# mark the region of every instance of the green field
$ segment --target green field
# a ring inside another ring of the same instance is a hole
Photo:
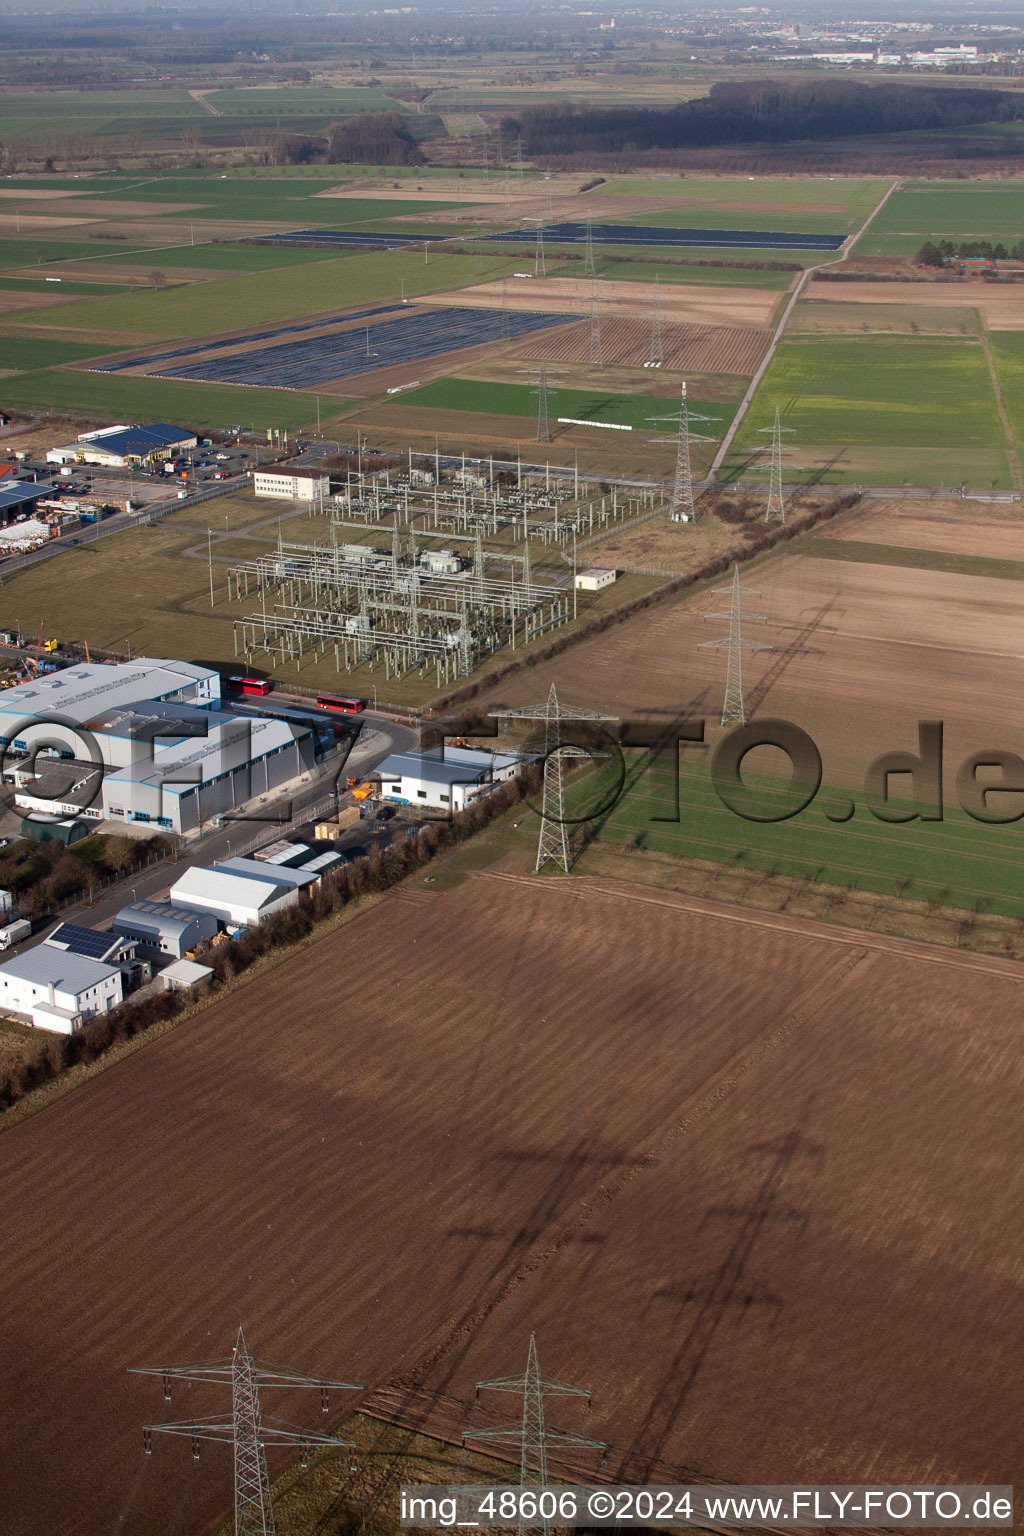
[[[41,339],[0,334],[0,369],[14,369],[26,371],[35,371],[98,356],[115,350],[109,347],[51,339]]]
[[[598,275],[607,279],[654,283],[656,277],[659,282],[714,286],[762,288],[772,290],[784,290],[792,284],[798,274],[784,271],[762,271],[725,267],[704,267],[663,262],[610,260],[600,260],[598,267]]]
[[[395,403],[456,411],[463,413],[532,417],[537,413],[537,390],[531,386],[451,377],[434,381],[418,389],[401,393]],[[620,423],[639,429],[659,430],[649,424],[648,418],[679,413],[679,399],[641,395],[622,395],[599,390],[583,390],[548,387],[548,408],[552,422],[559,416]],[[721,402],[701,403],[695,400],[690,402],[693,409],[704,409],[717,417],[724,428],[731,419],[736,407]]]
[[[815,882],[893,894],[967,909],[982,900],[989,911],[1024,917],[1024,823],[995,826],[974,822],[954,804],[946,805],[943,822],[888,823],[876,819],[861,796],[854,817],[845,823],[829,823],[824,809],[840,798],[849,804],[849,793],[837,796],[823,786],[810,806],[789,820],[765,823],[747,820],[722,804],[705,769],[681,767],[677,819],[673,773],[662,757],[651,765],[645,754],[628,754],[625,793],[599,827],[600,839],[615,843],[634,837],[643,848],[681,857],[768,871]],[[743,775],[755,787],[760,814],[794,803],[779,782]],[[570,809],[594,806],[600,779],[591,775],[569,790]]]
[[[146,251],[131,242],[81,241],[61,241],[23,236],[19,238],[0,239],[0,271],[27,269],[40,265],[63,261],[74,261],[115,254],[125,260],[147,255]]]
[[[108,299],[88,300],[74,307],[75,327],[160,337],[192,337],[218,334],[271,321],[342,309],[346,306],[400,297],[404,281],[406,297],[479,281],[476,257],[434,253],[426,265],[422,253],[380,252],[329,258],[290,269],[286,282],[273,270],[162,291],[120,292]],[[483,278],[509,276],[514,264],[497,256],[483,259]]]
[[[853,338],[825,337],[784,341],[778,349],[742,427],[731,466],[733,470],[764,439],[757,430],[771,426],[777,406],[795,436],[788,439],[795,449],[828,455],[847,448],[858,449],[851,480],[870,480],[874,455],[878,463],[876,483],[952,484],[1010,483],[1001,422],[983,350],[978,342],[890,339],[870,336]],[[903,452],[908,452],[906,474],[901,473]]]
[[[927,240],[960,237],[969,237],[1017,242],[1024,233],[1024,183],[997,181],[982,183],[966,182],[908,182],[891,197],[856,248],[856,255],[911,255]]]
[[[66,295],[70,297],[83,296],[99,296],[110,292],[110,285],[105,283],[78,282],[73,280],[62,280],[60,285],[49,283],[44,279],[35,279],[0,277],[0,291],[15,293],[22,293],[29,297],[41,293]]]
[[[719,212],[732,217],[729,204],[761,204],[773,209],[790,205],[804,205],[820,216],[827,214],[838,221],[832,227],[837,232],[855,228],[879,201],[890,182],[885,178],[807,177],[727,178],[667,175],[652,177],[613,177],[595,195],[613,194],[650,197],[678,198],[681,204],[696,204],[701,224],[718,224],[714,205],[724,205]],[[748,207],[737,227],[753,227]],[[648,216],[630,215],[629,222],[649,222]],[[798,213],[787,214],[795,220],[805,216]]]
[[[2,379],[3,403],[17,408],[121,420],[157,420],[221,429],[238,424],[261,431],[270,426],[292,429],[307,428],[316,422],[316,401],[314,395],[295,391],[144,378],[119,378],[98,373],[45,370]],[[322,422],[350,403],[333,397],[322,397]]]
[[[1019,444],[1024,445],[1024,332],[992,332],[989,337],[990,345],[1004,401],[1015,436]]]

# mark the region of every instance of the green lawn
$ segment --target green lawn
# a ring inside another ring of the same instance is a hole
[[[317,421],[314,395],[293,391],[145,378],[119,378],[97,373],[45,370],[2,379],[3,400],[9,406],[125,420],[161,420],[221,429],[237,423],[260,431],[270,426],[291,429],[308,427]],[[327,421],[327,410],[342,410],[349,402],[332,398],[327,407],[322,396],[322,421]]]
[[[483,381],[453,377],[436,381],[397,397],[396,403],[472,413],[529,417],[537,414],[537,393],[530,385]],[[678,398],[618,394],[599,390],[589,391],[548,387],[548,406],[551,419],[561,416],[618,423],[655,432],[647,418],[679,412]],[[702,404],[695,400],[690,402],[692,408],[716,416],[724,429],[734,414],[735,406],[717,402]]]
[[[871,456],[877,451],[883,468],[874,483],[892,483],[907,478],[923,484],[988,483],[995,463],[1000,483],[1008,483],[1004,441],[993,388],[981,345],[966,341],[818,337],[781,343],[740,432],[732,467],[766,438],[758,431],[771,425],[777,406],[795,436],[786,440],[796,448],[830,454],[848,447],[858,450],[854,480],[869,480]],[[903,450],[915,455],[906,475],[898,473]],[[950,480],[949,453],[961,468]],[[928,474],[931,460],[936,478],[919,478]]]
[[[943,238],[968,237],[1017,241],[1024,232],[1024,183],[1003,181],[966,182],[909,182],[892,196],[856,248],[858,254],[913,254],[925,241]]]
[[[790,820],[768,823],[747,820],[722,804],[705,769],[681,767],[677,820],[672,769],[660,758],[651,766],[645,753],[628,753],[625,792],[600,828],[600,838],[615,843],[634,836],[643,847],[673,855],[769,871],[829,884],[888,893],[959,907],[970,907],[980,900],[991,911],[1024,917],[1024,824],[984,825],[969,819],[956,804],[946,805],[942,822],[920,821],[895,824],[877,820],[860,796],[853,818],[844,823],[829,823],[824,808],[852,797],[821,787],[811,805]],[[744,776],[756,788],[760,813],[794,803],[777,781]],[[569,789],[570,808],[595,805],[600,780],[591,775]]]
[[[191,337],[217,334],[265,322],[342,309],[350,305],[386,301],[400,296],[403,280],[406,297],[479,281],[476,257],[434,253],[426,265],[423,255],[397,251],[358,254],[301,265],[289,270],[286,281],[272,271],[162,291],[137,291],[75,305],[74,324],[83,328],[166,337]],[[483,259],[484,278],[502,277],[514,270],[514,263],[493,255]]]

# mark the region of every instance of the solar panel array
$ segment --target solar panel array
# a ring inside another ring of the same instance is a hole
[[[108,932],[102,932],[80,925],[65,922],[60,924],[49,937],[52,942],[66,947],[70,952],[86,957],[101,960],[118,937]]]
[[[693,246],[825,250],[839,249],[846,236],[770,231],[685,228],[594,223],[591,228],[594,243],[605,245]],[[544,226],[544,240],[556,243],[586,243],[587,227],[584,223],[562,222]],[[533,244],[538,236],[534,227],[480,236],[482,240]]]
[[[276,327],[252,333],[244,337],[234,336],[227,339],[204,343],[200,346],[195,342],[175,349],[96,366],[92,371],[115,372],[194,355],[198,350],[211,351],[236,347],[243,341],[251,342],[300,333],[343,322],[364,319],[402,309],[402,304],[388,304],[352,312],[306,320],[296,324]]]
[[[453,306],[424,313],[406,310],[392,320],[379,321],[376,325],[252,350],[158,371],[159,376],[208,382],[242,383],[297,389],[366,373],[570,323],[580,316],[526,311],[503,311]],[[248,338],[236,338],[236,345]]]

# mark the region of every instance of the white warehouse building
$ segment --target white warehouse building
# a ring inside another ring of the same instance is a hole
[[[44,943],[0,964],[0,1013],[15,1015],[36,1027],[67,1034],[73,1033],[92,1017],[106,1012],[122,1001],[124,977],[119,966],[108,961],[97,960]]]
[[[169,900],[175,908],[187,911],[208,913],[227,925],[251,926],[299,901],[300,883],[279,881],[269,871],[265,876],[240,872],[221,866],[193,866],[184,873],[169,890]]]
[[[0,693],[0,733],[4,781],[15,783],[15,804],[39,817],[71,817],[187,833],[201,828],[213,817],[230,811],[313,770],[327,739],[311,725],[220,710],[220,676],[215,670],[177,661],[142,658],[113,666],[85,663],[35,679]]]
[[[252,478],[255,496],[266,496],[322,503],[329,493],[330,485],[329,475],[321,470],[296,466],[282,466],[255,470]]]
[[[497,784],[513,778],[524,760],[515,754],[496,753],[476,748],[445,746],[443,752],[395,753],[386,758],[375,771],[381,777],[381,799],[433,809],[459,811]]]

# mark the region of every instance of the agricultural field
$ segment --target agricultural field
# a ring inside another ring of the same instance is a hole
[[[899,187],[854,249],[857,256],[914,254],[926,240],[961,237],[1016,242],[1024,229],[1024,183],[1000,179],[986,182],[976,180],[959,182],[908,181]]]
[[[194,1466],[187,1442],[159,1441],[145,1459],[138,1435],[143,1421],[223,1411],[220,1394],[186,1386],[168,1415],[157,1379],[127,1375],[128,1366],[228,1355],[240,1320],[257,1356],[376,1388],[414,1385],[429,1434],[433,1407],[456,1431],[480,1422],[473,1383],[520,1372],[532,1330],[547,1374],[591,1389],[591,1414],[565,1409],[556,1422],[608,1442],[607,1474],[624,1481],[821,1479],[920,1478],[938,1461],[948,1481],[1000,1481],[1020,1466],[1017,1387],[998,1332],[1019,1273],[1020,1204],[1011,1181],[991,1179],[992,1160],[1022,1159],[1016,966],[603,880],[544,880],[526,876],[536,824],[529,817],[512,839],[507,872],[479,875],[438,896],[402,890],[0,1139],[0,1161],[10,1232],[0,1262],[5,1292],[20,1297],[11,1321],[0,1426],[7,1452],[9,1536],[145,1535],[175,1519],[205,1530],[229,1510],[230,1464],[212,1451]],[[312,1424],[318,1406],[269,1393],[264,1410]],[[364,957],[387,947],[388,977],[367,988]],[[209,1085],[231,1080],[235,1095],[211,1113]],[[359,1398],[333,1402],[336,1420]],[[842,1095],[819,1091],[841,1074]]]
[[[750,270],[739,267],[687,265],[683,262],[674,263],[660,259],[656,261],[640,259],[629,261],[608,257],[598,262],[595,254],[597,273],[603,280],[618,281],[634,281],[652,285],[656,277],[659,283],[786,290],[794,282],[794,273],[786,271]]]
[[[75,304],[74,326],[158,337],[193,337],[217,335],[267,322],[401,297],[403,286],[410,297],[476,282],[480,276],[476,257],[436,254],[425,264],[422,253],[378,252],[323,259],[293,268],[284,282],[274,271],[260,271],[195,287],[174,288],[161,292],[143,291]],[[500,257],[483,258],[483,277],[500,278],[511,273],[513,263]]]
[[[781,342],[743,425],[726,470],[740,471],[780,407],[784,426],[793,431],[789,474],[805,475],[826,472],[831,482],[1008,487],[1011,483],[1004,432],[983,347],[975,341],[822,336]]]
[[[115,377],[96,372],[44,369],[3,379],[4,403],[24,410],[53,411],[91,418],[166,420],[223,431],[236,423],[260,431],[268,427],[295,429],[308,428],[318,419],[315,396],[296,391],[133,377]],[[324,425],[347,403],[334,397],[320,415]],[[6,345],[0,339],[0,358]],[[97,349],[91,345],[86,350],[94,354]]]
[[[537,394],[535,386],[465,378],[446,378],[437,380],[419,389],[404,392],[400,398],[402,407],[420,407],[472,414],[537,417]],[[635,430],[658,430],[650,424],[650,417],[678,415],[679,398],[599,390],[569,389],[548,385],[548,409],[552,421],[562,416],[629,425]],[[725,426],[731,418],[733,408],[716,401],[712,407]],[[693,410],[701,409],[701,402],[693,400]]]
[[[918,749],[918,721],[944,721],[947,800],[955,807],[954,779],[960,764],[972,753],[994,747],[1021,752],[1024,742],[1005,712],[1024,638],[1018,587],[1024,577],[1024,525],[1008,516],[991,535],[992,512],[964,507],[937,523],[937,535],[928,548],[920,502],[912,505],[904,543],[899,507],[872,507],[868,531],[858,535],[860,513],[844,514],[742,570],[745,610],[764,617],[746,636],[768,647],[743,661],[748,715],[791,720],[811,736],[822,758],[823,785],[862,803],[867,767],[880,753]],[[707,741],[716,746],[725,684],[726,653],[702,645],[725,634],[723,623],[708,618],[728,605],[705,588],[636,616],[625,626],[585,640],[544,669],[566,701],[629,719],[673,721],[694,716],[705,718]],[[533,699],[537,680],[506,678],[486,693],[491,707]],[[750,763],[751,771],[785,773],[784,766]],[[689,748],[683,759],[701,766],[707,755]],[[806,813],[816,828],[824,825],[821,812]],[[841,824],[835,836],[849,841],[851,828]]]

